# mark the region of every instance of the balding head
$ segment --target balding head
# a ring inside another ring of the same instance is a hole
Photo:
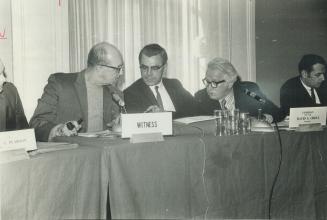
[[[116,66],[122,63],[123,59],[121,54],[119,50],[113,45],[107,42],[102,42],[93,46],[90,51],[88,55],[88,59],[87,64],[88,62],[88,67],[90,67],[98,65],[103,65]]]
[[[87,82],[96,85],[103,85],[116,84],[119,77],[124,74],[124,65],[122,56],[119,50],[113,45],[104,41],[93,46],[90,51],[88,57],[88,66],[85,73],[86,74],[85,78]]]

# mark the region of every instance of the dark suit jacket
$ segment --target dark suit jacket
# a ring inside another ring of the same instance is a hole
[[[196,115],[197,111],[196,107],[197,107],[196,103],[193,96],[189,92],[185,90],[181,84],[177,79],[173,79],[163,78],[162,81],[174,105],[176,111],[173,115],[173,118],[177,118],[191,116]],[[128,113],[143,113],[149,106],[154,105],[158,105],[157,101],[150,88],[144,82],[142,78],[140,78],[130,86],[124,90],[124,96],[126,107]]]
[[[47,86],[45,86],[43,95],[38,101],[38,105],[30,122],[30,126],[35,128],[36,139],[40,141],[47,141],[51,129],[58,124],[73,120],[83,119],[81,132],[85,132],[88,124],[88,113],[87,92],[84,75],[84,71],[80,73],[59,73],[53,74],[49,77]],[[106,124],[112,121],[119,113],[119,107],[112,99],[112,97],[108,87],[104,87],[103,92],[103,121],[104,129],[106,129]]]
[[[279,121],[283,119],[280,116],[280,111],[278,107],[273,103],[269,100],[266,97],[260,90],[256,83],[250,82],[245,82],[247,81],[242,82],[238,80],[234,83],[233,88],[235,103],[235,108],[239,109],[241,113],[242,112],[248,112],[252,116],[257,116],[258,112],[258,109],[262,108],[262,113],[266,113],[272,115],[275,121]],[[195,94],[195,98],[198,102],[201,115],[213,115],[214,110],[220,110],[221,108],[219,101],[211,99],[208,95],[206,89],[202,89]],[[245,94],[244,89],[247,89],[252,92],[254,92],[262,98],[266,100],[266,103],[264,104]]]
[[[23,129],[28,128],[28,124],[26,119],[21,101],[18,92],[16,88],[12,83],[6,82],[5,82],[3,86],[3,91],[0,95],[0,131],[5,131]]]
[[[289,109],[292,107],[306,107],[323,106],[327,106],[327,97],[324,90],[324,85],[322,84],[321,88],[316,89],[316,91],[320,100],[321,104],[316,104],[304,87],[302,84],[299,76],[297,76],[286,81],[282,86],[280,90],[280,101],[282,113],[285,115],[289,115]]]

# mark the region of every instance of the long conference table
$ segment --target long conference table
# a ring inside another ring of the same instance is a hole
[[[174,136],[165,137],[165,141],[131,144],[128,139],[112,138],[90,138],[82,137],[60,138],[56,140],[80,144],[78,148],[38,154],[29,159],[0,165],[0,195],[1,219],[128,219],[269,219],[327,219],[327,131],[301,133],[292,131],[281,131],[282,149],[281,154],[277,132],[266,133],[254,132],[250,134],[218,137],[213,135],[210,129],[203,129],[199,126],[188,126],[174,125]],[[279,170],[280,157],[282,162]]]

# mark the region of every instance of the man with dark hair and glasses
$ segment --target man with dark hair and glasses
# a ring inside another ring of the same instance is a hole
[[[199,104],[199,110],[201,115],[213,115],[214,110],[224,109],[225,110],[231,110],[238,109],[242,112],[248,112],[252,116],[257,116],[259,108],[265,117],[268,122],[276,121],[280,121],[279,112],[279,108],[266,98],[266,97],[260,90],[257,84],[253,82],[241,81],[235,68],[229,61],[221,58],[215,58],[208,63],[206,75],[203,81],[205,88],[196,92],[195,97]]]
[[[289,115],[289,109],[293,107],[306,107],[323,106],[327,106],[327,99],[325,79],[326,69],[326,62],[323,57],[313,54],[305,54],[301,59],[298,65],[298,69],[299,75],[288,80],[283,84],[280,90],[280,102],[282,111],[284,115]]]
[[[173,118],[177,118],[196,115],[197,111],[196,107],[196,103],[192,95],[184,89],[181,83],[176,79],[170,79],[163,77],[167,70],[167,61],[168,59],[167,54],[164,48],[157,44],[148,44],[140,52],[139,59],[141,78],[139,79],[126,89],[124,91],[124,95],[127,111],[129,113],[158,112],[165,111],[169,111],[173,112]]]
[[[90,132],[101,131],[108,128],[106,126],[116,120],[119,115],[119,107],[117,101],[113,98],[113,94],[123,97],[122,92],[116,87],[118,80],[123,72],[123,59],[119,50],[113,45],[106,42],[102,42],[93,46],[88,55],[87,68],[78,73],[57,73],[50,75],[42,97],[39,99],[37,107],[30,122],[30,126],[35,128],[36,137],[38,141],[50,141],[57,136],[69,136],[76,135],[79,130],[82,132]]]

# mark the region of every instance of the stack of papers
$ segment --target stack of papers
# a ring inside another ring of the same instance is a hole
[[[193,117],[188,117],[176,119],[175,118],[174,122],[177,122],[185,124],[190,124],[192,123],[204,121],[216,119],[215,118],[214,116],[195,116]]]
[[[42,153],[44,153],[61,150],[65,150],[74,149],[78,147],[79,146],[77,143],[73,143],[55,142],[37,142],[37,149],[29,152],[30,155],[34,155]]]
[[[78,133],[78,136],[83,137],[97,137],[101,138],[99,137],[114,138],[119,137],[121,136],[121,132],[115,132],[108,130],[103,130],[105,131],[92,132],[82,133]]]

